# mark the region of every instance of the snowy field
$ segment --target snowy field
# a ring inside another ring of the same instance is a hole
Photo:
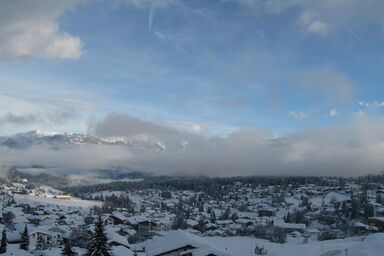
[[[384,255],[384,232],[366,237],[358,237],[346,239],[331,240],[298,245],[292,244],[278,244],[263,240],[249,237],[207,237],[206,239],[211,243],[227,249],[234,255],[249,256],[254,256],[254,249],[256,244],[262,244],[269,253],[266,255],[275,256],[297,256],[301,255],[310,256],[379,256]]]
[[[70,200],[62,200],[51,197],[46,197],[30,195],[26,195],[14,194],[14,197],[17,203],[25,203],[33,205],[34,204],[40,204],[45,205],[49,204],[62,206],[67,207],[80,207],[89,208],[95,206],[95,205],[100,206],[102,205],[102,202],[97,201],[83,200],[75,198],[71,198]]]

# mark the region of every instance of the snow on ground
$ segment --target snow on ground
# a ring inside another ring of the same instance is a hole
[[[97,201],[83,200],[75,198],[71,198],[70,200],[62,200],[51,197],[44,197],[40,196],[26,195],[14,194],[15,201],[18,203],[36,204],[40,204],[44,205],[49,204],[62,206],[69,207],[82,207],[87,208],[95,206],[95,205],[100,206],[102,205],[102,202]]]
[[[325,203],[329,203],[331,200],[335,200],[339,202],[346,201],[351,199],[351,197],[346,195],[335,192],[329,192],[324,198]]]
[[[360,243],[357,244],[349,248],[349,256],[370,256],[383,255],[384,253],[384,233],[379,233],[367,237]]]
[[[20,249],[19,248],[19,244],[8,244],[7,247],[7,253],[3,255],[16,256],[26,256],[33,255],[28,252]]]
[[[260,239],[249,237],[206,237],[207,241],[227,249],[232,255],[247,256],[254,256],[254,249],[256,244],[262,244],[268,251],[268,255],[273,256],[295,256],[299,255],[312,256],[343,256],[347,255],[352,256],[380,256],[384,250],[384,233],[380,233],[369,236],[365,238],[361,237],[315,242],[310,242],[306,244],[297,245],[295,244],[279,244]]]
[[[47,194],[56,195],[60,195],[65,194],[61,191],[56,189],[49,186],[43,185],[41,186],[40,186],[35,190],[43,191]]]

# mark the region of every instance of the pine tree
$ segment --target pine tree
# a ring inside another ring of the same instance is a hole
[[[90,246],[88,254],[92,256],[109,256],[111,255],[109,251],[110,249],[108,244],[108,240],[105,234],[103,223],[100,215],[98,219],[98,220],[95,224],[95,230],[92,237],[92,243]]]
[[[7,236],[5,226],[2,232],[2,236],[0,248],[0,253],[6,253],[7,249]]]
[[[216,223],[216,215],[214,210],[212,209],[211,213],[210,214],[210,220],[212,223]]]
[[[203,215],[200,215],[200,216],[197,227],[200,232],[203,232],[205,228],[205,220]]]
[[[29,249],[29,237],[27,225],[26,225],[23,233],[21,239],[19,248],[23,250],[28,251]]]
[[[226,209],[226,211],[221,215],[220,219],[223,220],[228,220],[230,217],[230,208],[229,205]]]
[[[287,213],[285,222],[287,223],[291,223],[292,222],[292,218],[290,213],[288,210],[288,213]]]
[[[185,229],[187,226],[185,218],[183,213],[182,212],[178,212],[175,217],[172,224],[172,228],[175,229]]]
[[[231,220],[235,222],[238,218],[238,214],[235,212],[234,212],[231,217]]]
[[[77,255],[77,253],[73,251],[69,240],[68,239],[64,239],[64,245],[63,249],[61,253],[61,255],[66,256],[73,256]]]
[[[369,217],[373,217],[374,215],[374,206],[371,204],[366,204],[365,208],[364,209],[364,216],[367,220]]]
[[[38,237],[37,242],[35,246],[35,250],[40,250],[38,251],[45,250],[47,249],[47,245],[42,235],[39,234]]]
[[[356,218],[358,213],[360,209],[360,200],[356,198],[355,197],[352,201],[351,208],[351,217],[352,219]]]

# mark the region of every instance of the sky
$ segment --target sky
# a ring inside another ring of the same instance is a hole
[[[280,174],[287,161],[296,161],[290,170],[304,173],[310,168],[318,170],[330,161],[329,170],[338,169],[345,176],[352,166],[342,166],[346,159],[360,162],[351,175],[379,170],[383,163],[379,158],[384,149],[383,135],[384,93],[384,57],[384,2],[380,0],[220,0],[198,1],[176,0],[5,0],[0,2],[0,136],[37,129],[60,132],[83,132],[105,135],[136,135],[141,133],[171,142],[188,139],[196,142],[196,151],[209,148],[213,141],[238,146],[241,152],[251,152],[269,159],[262,167]],[[143,162],[165,162],[163,169],[217,170],[224,166],[195,166],[193,157],[188,164],[182,159],[179,166],[170,166],[169,162],[175,161],[175,153],[167,157],[139,160]],[[249,161],[245,153],[237,158],[243,165],[241,173],[252,174],[255,160]],[[281,151],[271,150],[270,143],[260,142],[261,138],[265,141],[277,140],[287,146]],[[219,153],[212,149],[208,150],[211,159],[220,159],[235,152],[223,152],[222,147]],[[270,164],[275,157],[282,158],[278,166]]]

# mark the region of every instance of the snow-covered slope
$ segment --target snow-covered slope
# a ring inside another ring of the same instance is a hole
[[[383,255],[384,247],[384,232],[363,237],[353,237],[345,239],[330,240],[324,241],[315,241],[305,244],[279,244],[260,239],[248,237],[205,237],[206,242],[224,248],[233,253],[233,255],[240,255],[245,256],[250,255],[254,255],[254,249],[256,244],[263,245],[268,252],[267,255],[276,256],[295,256],[299,255],[312,256],[343,256],[347,255],[352,256],[376,256]]]
[[[65,145],[78,145],[82,144],[99,145],[121,145],[140,149],[153,150],[165,150],[166,146],[162,142],[154,140],[145,136],[119,137],[110,137],[100,138],[93,135],[77,133],[52,133],[37,130],[29,132],[21,133],[11,136],[7,136],[0,137],[0,145],[16,149],[23,149],[35,145],[46,145],[54,147],[57,147]]]

